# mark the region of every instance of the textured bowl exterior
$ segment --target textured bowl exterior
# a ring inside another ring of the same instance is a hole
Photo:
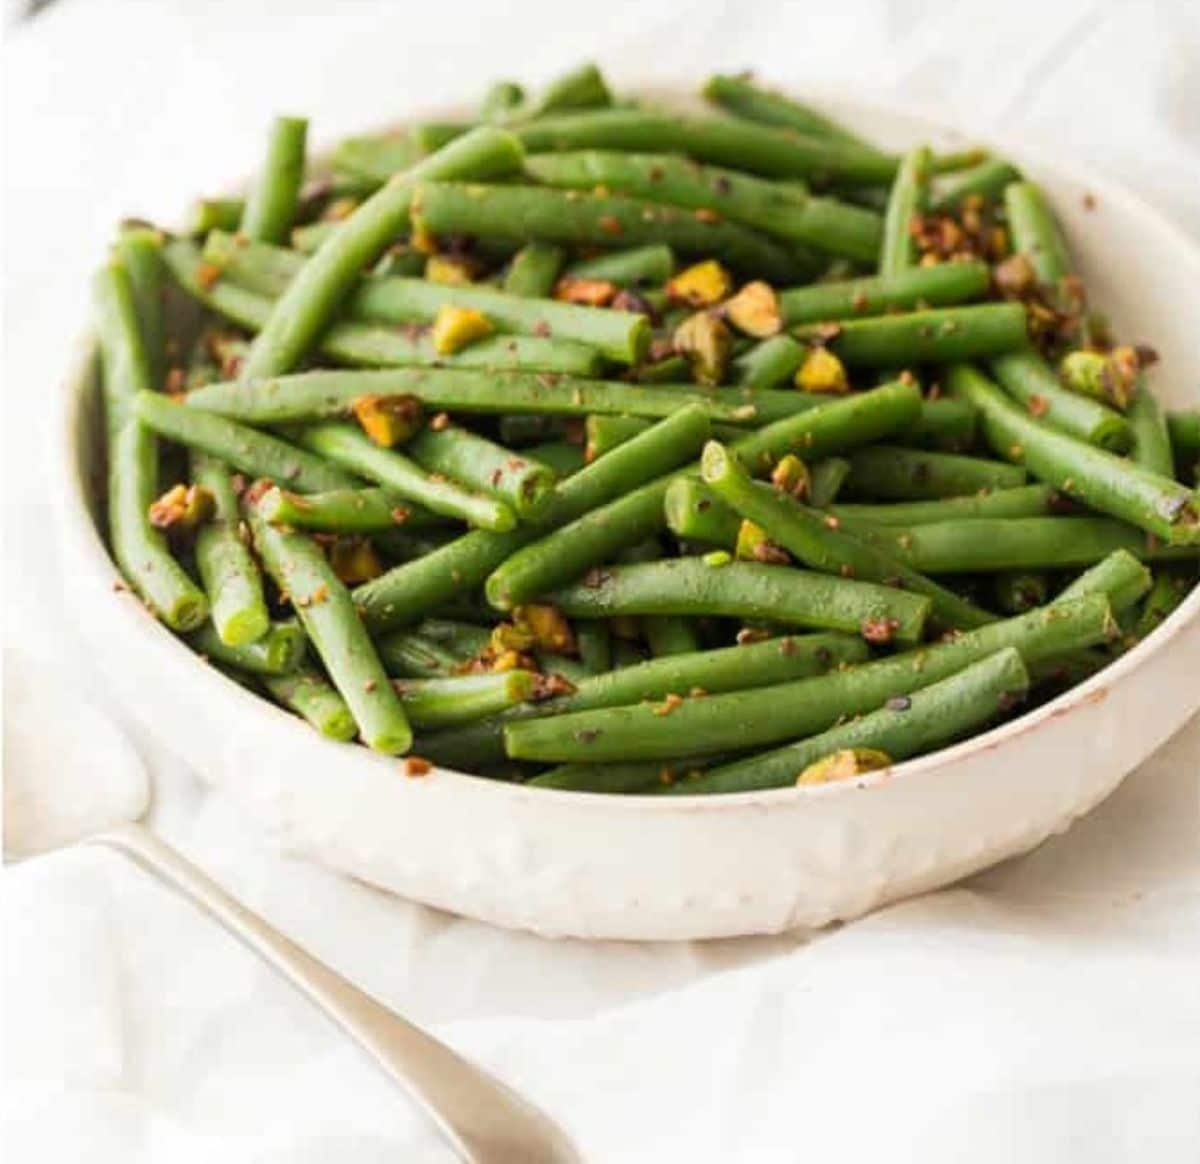
[[[62,395],[60,533],[72,602],[115,688],[150,732],[194,762],[205,778],[246,804],[285,847],[378,886],[447,910],[548,935],[628,939],[687,939],[769,932],[851,918],[887,902],[945,884],[1033,847],[1093,807],[1200,706],[1200,591],[1194,593],[1154,634],[1098,676],[1020,719],[954,747],[851,783],[714,797],[630,798],[531,789],[438,769],[419,779],[407,778],[399,762],[321,739],[299,720],[250,694],[200,662],[123,590],[96,526],[101,453],[96,356],[88,338]],[[1200,355],[1194,337],[1194,288],[1200,285],[1200,248],[1134,197],[1106,182],[1061,170],[1015,145],[992,143],[1048,187],[1097,302],[1108,308],[1123,334],[1153,342],[1165,359],[1155,387],[1173,407],[1199,403]],[[914,117],[834,101],[835,112],[880,141],[954,143],[959,137]]]

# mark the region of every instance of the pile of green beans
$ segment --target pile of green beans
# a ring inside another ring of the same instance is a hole
[[[205,661],[342,745],[356,740],[424,776],[434,763],[555,792],[694,795],[776,788],[855,776],[862,756],[887,766],[971,735],[1090,676],[1174,614],[1200,570],[1200,412],[1163,409],[1138,348],[1110,355],[1133,378],[1102,400],[1057,368],[1083,341],[1077,269],[1048,195],[1007,160],[976,149],[942,156],[920,141],[895,154],[748,76],[712,76],[701,90],[714,112],[687,115],[618,97],[590,63],[532,95],[510,80],[480,94],[472,117],[342,141],[322,167],[308,157],[305,119],[277,118],[245,196],[200,199],[183,230],[126,225],[93,283],[107,463],[107,531],[118,583]]]

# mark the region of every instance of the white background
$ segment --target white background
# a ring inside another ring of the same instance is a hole
[[[878,1155],[928,1161],[1195,1161],[1200,1140],[1200,812],[1196,794],[1200,725],[1195,722],[1089,820],[1025,860],[838,931],[698,946],[550,943],[453,919],[273,855],[228,805],[204,794],[182,759],[151,752],[162,829],[255,908],[379,996],[487,1063],[548,1106],[596,1160],[859,1160]],[[849,92],[934,112],[985,140],[990,129],[1028,136],[1120,179],[1200,237],[1200,7],[1182,3],[691,3],[221,3],[61,1],[29,25],[10,29],[5,54],[4,636],[104,704],[103,660],[82,659],[60,608],[46,476],[47,409],[86,313],[87,279],[121,215],[173,218],[192,196],[254,168],[268,119],[279,110],[309,114],[316,144],[424,106],[473,98],[498,74],[535,84],[590,56],[616,80],[685,80],[752,65],[764,77],[802,89]],[[10,1146],[19,1160],[359,1162],[447,1158],[435,1135],[314,1014],[223,938],[114,857],[70,853],[6,873],[8,1027],[5,1045]]]

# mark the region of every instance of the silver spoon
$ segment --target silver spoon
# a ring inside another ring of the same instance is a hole
[[[123,854],[208,914],[289,981],[371,1056],[378,1066],[430,1115],[464,1161],[480,1164],[573,1164],[581,1159],[566,1135],[543,1113],[503,1083],[389,1009],[295,944],[234,898],[197,867],[139,823],[125,823],[85,838],[84,843],[100,845]],[[15,683],[21,694],[21,714],[8,719],[5,742],[6,780],[23,771],[37,777],[37,790],[30,786],[30,796],[43,796],[43,816],[54,808],[44,800],[46,771],[21,762],[37,759],[39,726],[50,721],[39,716],[37,706],[43,693],[48,698],[47,714],[61,710],[64,691],[47,673],[16,652],[5,651],[8,693]],[[74,721],[77,744],[79,728],[107,734],[125,763],[141,763],[112,720],[72,691],[71,697],[80,713]],[[124,804],[145,808],[135,796]],[[55,840],[67,840],[60,830]]]

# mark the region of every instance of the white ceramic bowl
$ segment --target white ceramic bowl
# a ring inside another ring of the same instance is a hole
[[[1097,804],[1200,705],[1200,591],[1195,592],[1154,634],[1092,680],[1018,720],[948,749],[853,783],[712,797],[634,798],[556,792],[500,783],[446,770],[406,779],[399,762],[321,739],[299,720],[248,693],[205,665],[123,592],[95,524],[99,433],[95,352],[89,339],[64,391],[61,444],[63,558],[81,622],[131,711],[213,783],[245,802],[291,850],[397,893],[459,913],[548,935],[637,939],[683,939],[767,932],[849,918],[896,898],[934,888],[1033,847]],[[1096,303],[1109,310],[1123,336],[1154,343],[1164,358],[1154,386],[1171,406],[1199,403],[1200,351],[1195,332],[1195,289],[1200,286],[1200,248],[1131,194],[1105,181],[1056,165],[1016,143],[992,142],[1050,191]],[[950,146],[963,138],[915,117],[833,101],[834,112],[876,140],[899,147],[919,139]]]

